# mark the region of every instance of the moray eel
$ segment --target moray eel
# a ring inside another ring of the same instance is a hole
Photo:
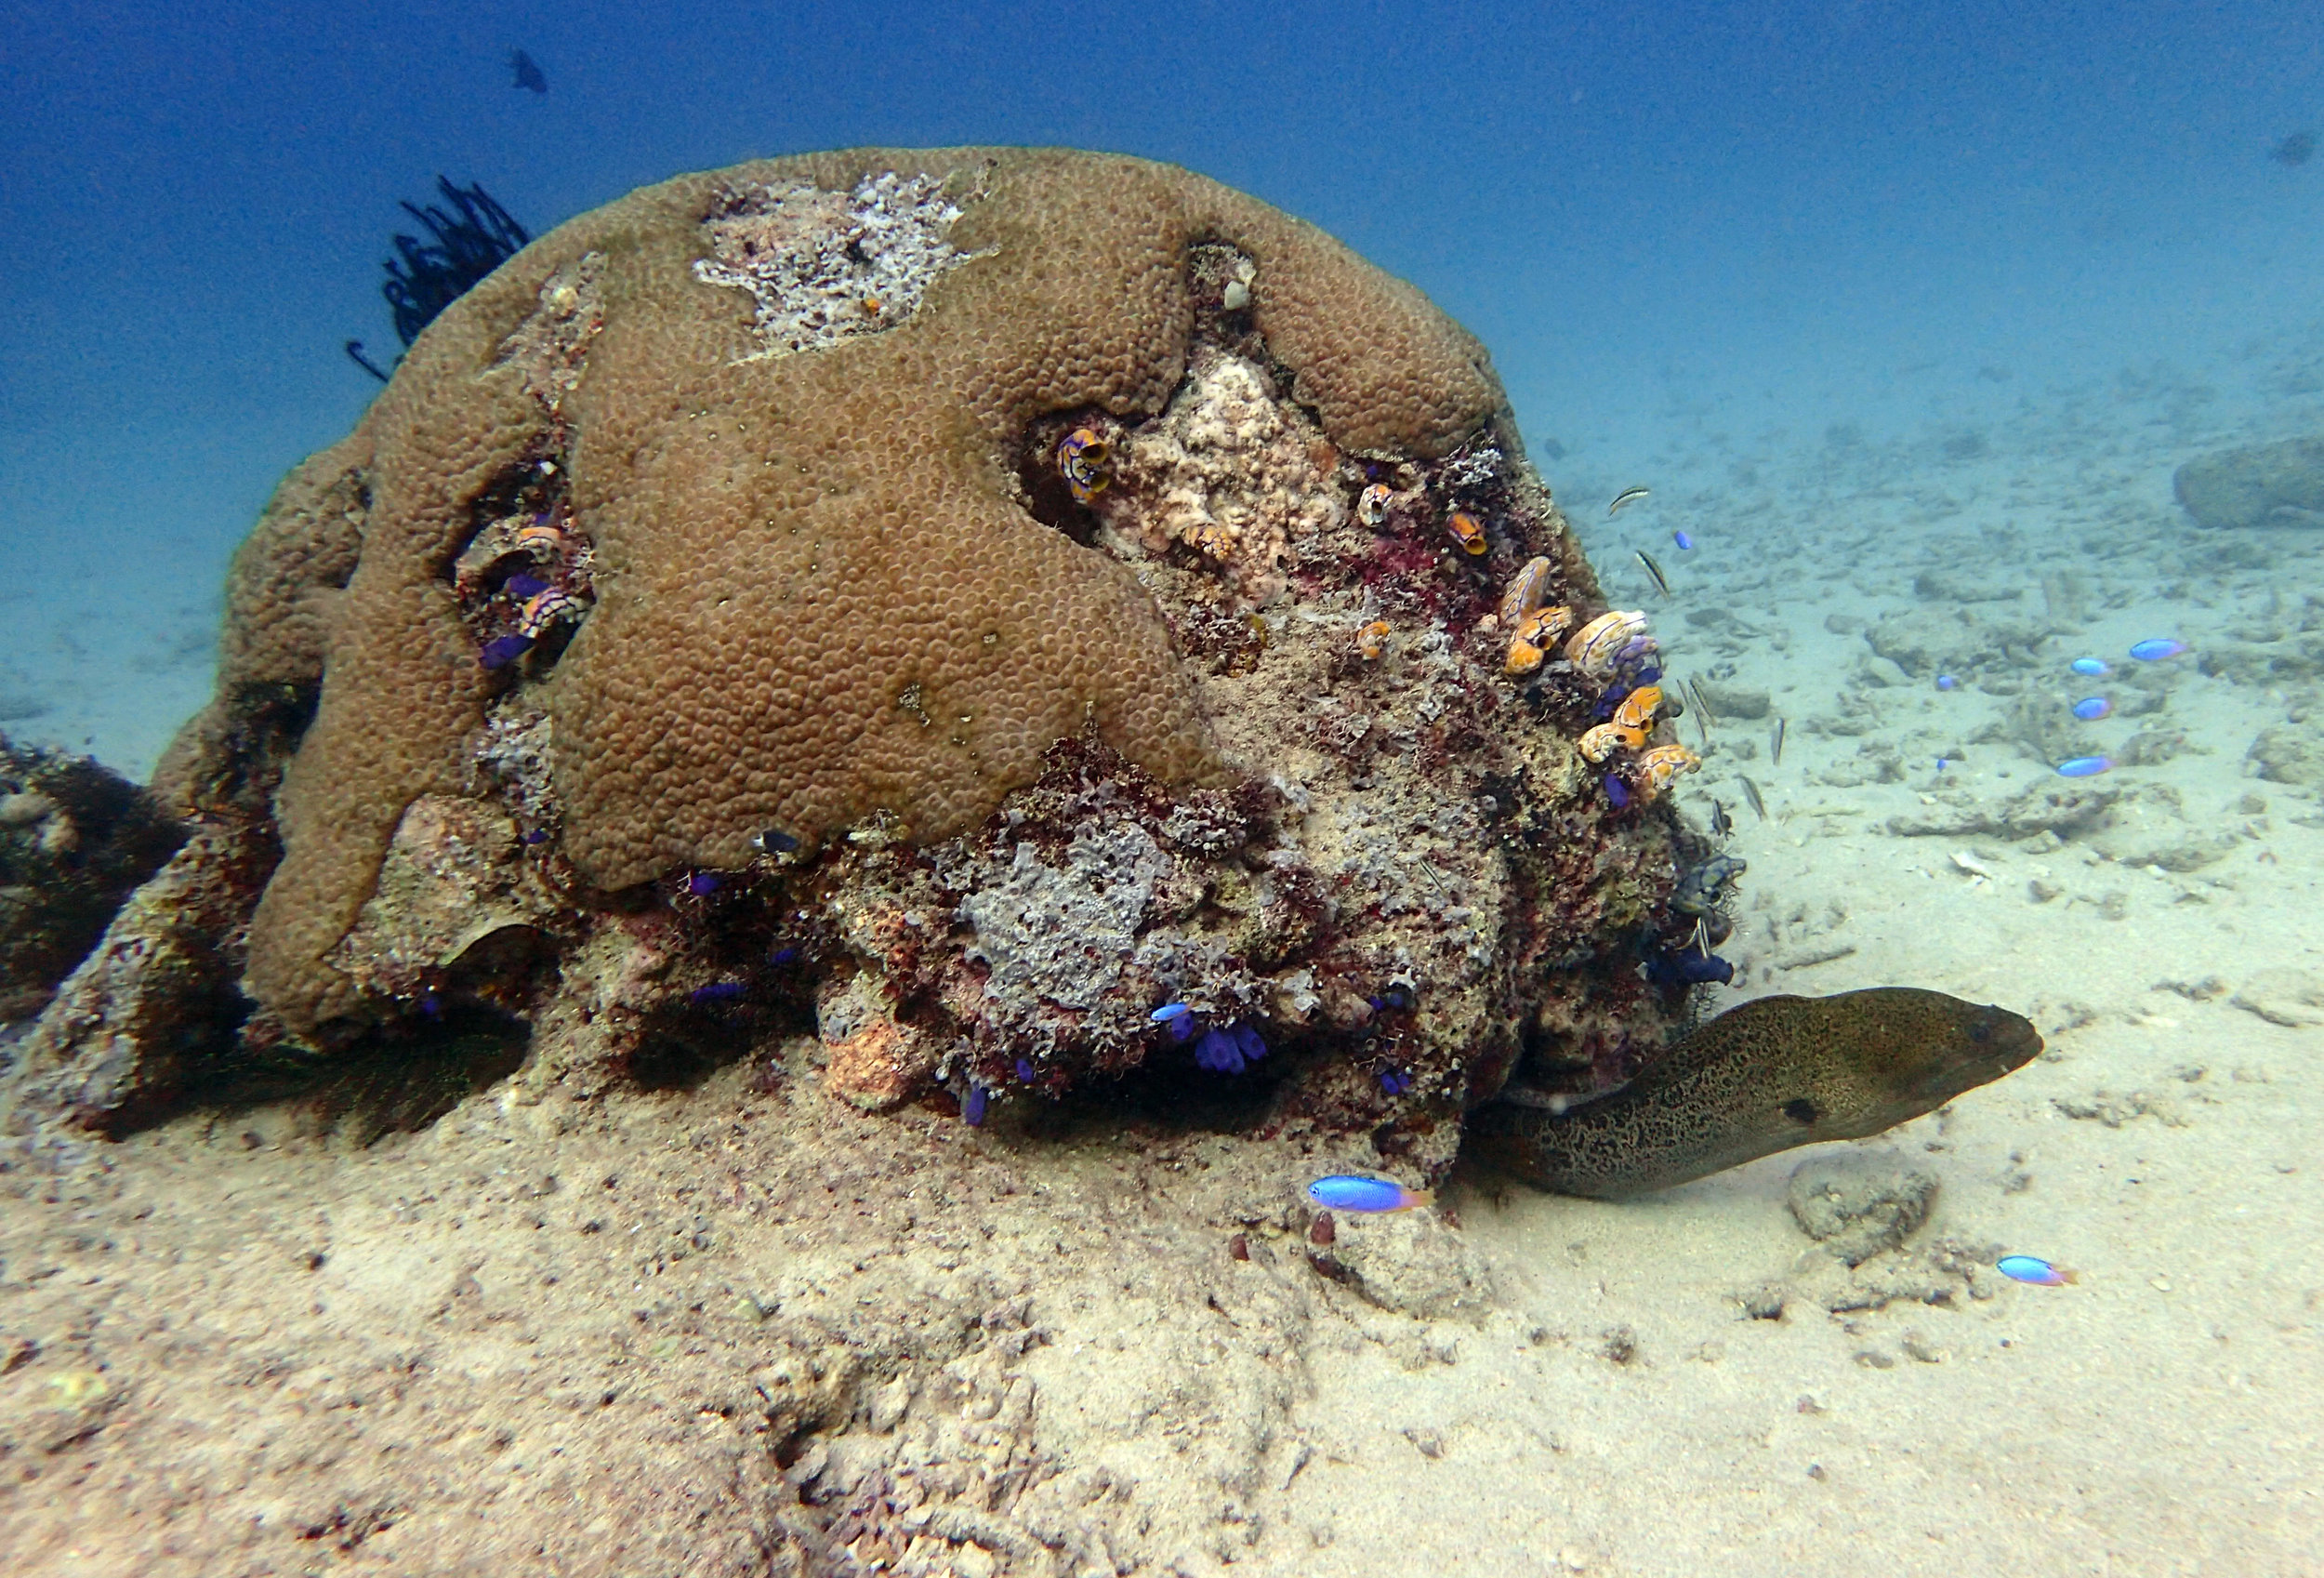
[[[1917,988],[1880,988],[1819,998],[1772,996],[1743,1003],[1687,1034],[1626,1087],[1563,1113],[1505,1103],[1489,1105],[1470,1115],[1469,1151],[1538,1187],[1563,1193],[1615,1200],[1661,1189],[1801,1145],[1872,1135],[1921,1114],[2029,1062],[2044,1044],[2032,1024],[2019,1014]]]

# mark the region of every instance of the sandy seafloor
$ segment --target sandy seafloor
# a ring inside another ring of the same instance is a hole
[[[1457,1183],[1446,1202],[1492,1293],[1480,1311],[1433,1322],[1372,1307],[1304,1265],[1294,1191],[1325,1162],[1203,1134],[1063,1140],[830,1113],[806,1079],[757,1096],[733,1073],[693,1091],[563,1105],[514,1086],[477,1097],[431,1131],[358,1150],[288,1112],[175,1123],[60,1179],[13,1179],[0,1245],[1,1540],[12,1572],[444,1571],[717,1571],[755,1497],[788,1494],[745,1425],[819,1339],[845,1333],[897,1373],[852,1435],[946,1465],[997,1510],[879,1571],[1528,1574],[2310,1573],[2324,1571],[2324,808],[2318,789],[2260,780],[2245,756],[2261,731],[2323,713],[2324,527],[2202,532],[2171,498],[2172,468],[2205,449],[2324,429],[2324,342],[2265,348],[2203,376],[2145,368],[2068,388],[1988,369],[1976,423],[1934,414],[1891,439],[1812,418],[1786,427],[1674,407],[1668,430],[1634,451],[1583,442],[1544,466],[1618,604],[1650,610],[1681,675],[1728,665],[1789,723],[1779,766],[1763,721],[1723,720],[1686,804],[1726,803],[1746,859],[1731,999],[1907,982],[2003,1004],[2034,1017],[2050,1048],[2035,1065],[1868,1146],[1937,1174],[1934,1213],[1900,1253],[1847,1274],[1803,1236],[1784,1203],[1797,1152],[1618,1206]],[[211,566],[144,562],[7,587],[8,728],[142,770],[206,686]],[[2124,794],[2110,831],[2068,837],[1891,831],[2056,782],[2012,717],[2050,718],[2097,750],[2157,729],[2185,736],[2180,753],[2095,780]],[[1876,661],[1865,624],[1918,609],[1959,689]],[[2078,1286],[2030,1288],[1961,1267],[2011,1250],[2079,1268]],[[2082,694],[2112,694],[2121,712],[2094,725],[2057,718]],[[1024,1541],[1076,1527],[1098,1534],[1054,1559]],[[2158,666],[2124,655],[2150,635],[2194,648]],[[1673,578],[1664,601],[1629,557],[1644,547]],[[1607,524],[1604,499],[1631,483],[1655,494]],[[104,1399],[68,1407],[69,1380],[102,1374]],[[2117,671],[2085,683],[2066,664],[2087,653]],[[1768,820],[1746,809],[1737,773],[1764,790]]]

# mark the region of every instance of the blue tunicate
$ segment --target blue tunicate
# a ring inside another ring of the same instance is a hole
[[[1194,1036],[1200,1025],[1198,1017],[1191,1014],[1168,1021],[1168,1028],[1173,1041],[1182,1042]]]
[[[548,842],[551,835],[546,829],[536,829],[524,833],[522,841],[526,845],[536,845]]]
[[[965,1122],[971,1126],[981,1126],[984,1121],[989,1093],[980,1085],[971,1084],[962,1104],[962,1116]]]
[[[1682,550],[1690,550],[1694,545],[1691,536],[1683,530],[1675,530],[1672,535],[1675,545]]]
[[[1379,1076],[1379,1081],[1384,1093],[1391,1096],[1400,1095],[1409,1089],[1413,1081],[1410,1074],[1406,1071],[1393,1068],[1382,1070]]]
[[[1192,1012],[1190,1006],[1183,1002],[1171,1002],[1153,1010],[1149,1016],[1152,1023],[1162,1024],[1183,1018]]]
[[[1731,984],[1735,968],[1729,961],[1688,948],[1656,954],[1646,961],[1646,973],[1650,981],[1658,986],[1689,986],[1711,983]]]
[[[1606,774],[1603,780],[1603,786],[1609,801],[1616,809],[1625,808],[1631,803],[1631,793],[1619,777],[1612,774]]]
[[[1213,1028],[1205,1032],[1195,1046],[1195,1060],[1198,1067],[1221,1073],[1239,1074],[1245,1067],[1245,1061],[1232,1038],[1224,1031]]]
[[[717,891],[720,884],[719,878],[713,873],[697,871],[687,879],[686,891],[696,897],[706,896]]]
[[[2093,656],[2084,656],[2073,660],[2070,666],[2074,672],[2087,676],[2099,676],[2108,672],[2108,667],[2103,660]]]
[[[1958,687],[1959,683],[1958,678],[1950,674],[1941,674],[1935,680],[1935,687],[1941,691],[1950,691]]]
[[[2077,778],[2095,776],[2108,771],[2114,765],[2109,758],[2103,756],[2088,756],[2071,759],[2059,764],[2055,770],[2061,776]]]
[[[523,574],[517,574],[509,577],[504,584],[504,590],[516,599],[524,600],[548,590],[550,583],[538,577]]]
[[[2130,656],[2141,661],[2157,661],[2180,655],[2189,650],[2185,643],[2168,638],[2154,638],[2138,642],[2129,649]]]
[[[2071,709],[2075,717],[2083,721],[2097,721],[2107,717],[2114,709],[2108,698],[2093,696],[2076,701]]]
[[[774,949],[769,956],[768,961],[771,965],[778,967],[786,966],[796,962],[799,956],[799,950],[795,947],[786,946]]]
[[[1031,1082],[1036,1079],[1037,1071],[1029,1059],[1018,1058],[1015,1064],[1015,1072],[1022,1082]]]
[[[485,670],[496,670],[512,663],[528,652],[535,643],[533,638],[519,634],[510,634],[497,638],[484,645],[480,654],[480,664]]]

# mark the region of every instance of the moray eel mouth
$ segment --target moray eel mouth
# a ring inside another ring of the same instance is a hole
[[[1560,1113],[1500,1101],[1470,1115],[1467,1149],[1481,1160],[1549,1190],[1604,1198],[1621,1198],[1665,1188],[1801,1145],[1869,1136],[1926,1113],[2027,1063],[2044,1047],[2032,1023],[2018,1014],[1919,988],[1891,987],[1816,998],[1776,996],[1743,1003],[1683,1037],[1628,1085],[1602,1098]]]

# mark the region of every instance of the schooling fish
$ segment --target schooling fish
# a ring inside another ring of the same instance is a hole
[[[1311,1200],[1322,1208],[1360,1213],[1393,1213],[1428,1206],[1433,1201],[1433,1190],[1413,1189],[1393,1181],[1366,1175],[1327,1175],[1311,1182],[1306,1191]]]
[[[2168,638],[2154,638],[2138,642],[2129,649],[2130,656],[2141,661],[2157,661],[2183,654],[2189,650],[2185,643]]]
[[[1683,530],[1673,530],[1672,537],[1675,544],[1681,550],[1691,550],[1694,545],[1693,540],[1688,533]]]
[[[1650,496],[1650,489],[1644,486],[1634,486],[1624,491],[1611,501],[1607,513],[1610,518],[1626,505]]]
[[[1647,571],[1665,598],[1670,595],[1670,590],[1665,575],[1653,558],[1642,550],[1635,550],[1635,556]]]
[[[1778,715],[1771,732],[1771,765],[1779,766],[1787,732],[1785,720]]]
[[[2074,672],[2087,676],[2100,676],[2109,672],[2108,667],[2103,660],[2093,656],[2084,656],[2073,660],[2070,666]]]
[[[2056,771],[2060,776],[2076,778],[2093,776],[2108,771],[2114,764],[2109,758],[2103,756],[2087,756],[2070,759],[2058,764]]]
[[[1747,801],[1762,821],[1768,820],[1768,814],[1762,796],[1756,785],[1750,778],[1738,775],[1737,778]]]
[[[2032,1255],[2014,1254],[2001,1257],[1996,1262],[1996,1268],[2014,1280],[2035,1285],[2054,1286],[2077,1283],[2080,1275],[2072,1270],[2059,1267],[2045,1260]]]
[[[2112,704],[2108,698],[2093,696],[2077,701],[2071,709],[2074,716],[2082,721],[2097,721],[2107,717],[2113,710]]]

